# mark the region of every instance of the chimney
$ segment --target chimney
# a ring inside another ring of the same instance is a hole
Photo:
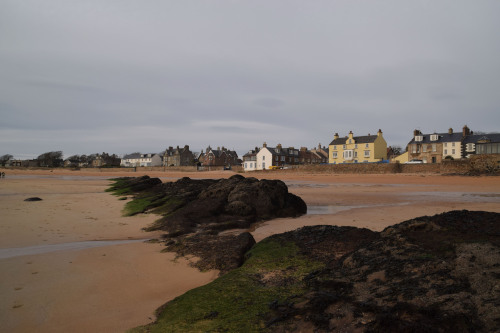
[[[307,147],[301,147],[300,150],[302,152],[306,152],[307,151]]]
[[[338,133],[335,133],[334,138],[334,140],[339,138],[339,137]]]
[[[278,149],[282,149],[282,145],[280,144],[279,144],[275,147]]]
[[[470,131],[470,130],[466,124],[463,128],[463,137],[467,136],[471,134]]]
[[[265,141],[263,144],[264,149],[265,148],[267,147],[267,143]]]
[[[453,130],[454,129],[450,128],[449,127],[448,134],[453,134]]]
[[[380,128],[377,133],[377,136],[382,136],[382,132]]]
[[[416,136],[420,134],[421,132],[419,130],[415,129],[414,132],[414,136]]]
[[[220,146],[218,146],[217,148],[218,152],[220,150]]]

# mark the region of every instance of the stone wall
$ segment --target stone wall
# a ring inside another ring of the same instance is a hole
[[[380,174],[401,173],[410,174],[414,173],[435,174],[458,174],[465,175],[494,174],[500,173],[500,155],[478,155],[466,160],[447,160],[442,163],[430,164],[401,164],[397,163],[383,164],[371,163],[323,165],[301,165],[291,166],[290,169],[280,170],[268,170],[260,172],[279,172],[292,173],[296,172],[315,173],[350,174]]]

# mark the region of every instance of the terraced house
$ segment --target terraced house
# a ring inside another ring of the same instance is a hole
[[[369,163],[382,162],[387,160],[387,144],[382,134],[380,128],[376,135],[358,136],[354,136],[351,130],[347,136],[340,139],[339,134],[335,132],[334,139],[329,146],[329,164],[356,163]]]
[[[418,130],[414,131],[413,139],[408,144],[408,152],[409,160],[419,160],[425,163],[440,163],[445,159],[453,160],[470,157],[475,154],[491,154],[500,153],[500,134],[482,134],[476,135],[465,125],[461,132],[454,132],[451,127],[447,133],[440,133],[424,134]]]

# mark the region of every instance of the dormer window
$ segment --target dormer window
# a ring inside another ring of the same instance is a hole
[[[430,136],[430,140],[433,141],[437,141],[439,137],[437,134],[433,134]]]
[[[420,142],[423,141],[423,136],[421,135],[417,135],[416,137],[415,135],[415,140],[416,142]]]

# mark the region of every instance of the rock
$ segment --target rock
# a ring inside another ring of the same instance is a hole
[[[42,201],[42,199],[38,197],[31,197],[24,200],[25,201],[29,202],[32,201]]]
[[[224,274],[238,267],[243,263],[245,253],[255,244],[255,240],[250,233],[245,232],[238,235],[212,235],[199,233],[194,235],[185,235],[176,238],[176,242],[169,241],[166,247],[168,251],[175,252],[182,256],[189,255],[193,255],[201,259],[193,265],[201,270],[216,269],[220,271],[220,275]]]
[[[138,178],[118,178],[109,190],[118,194],[134,194],[134,199],[126,205],[141,202],[140,209],[135,209],[138,213],[149,211],[163,216],[147,229],[147,231],[160,230],[167,232],[168,244],[167,249],[182,255],[192,254],[202,259],[195,265],[202,269],[217,269],[224,273],[241,265],[244,253],[249,250],[255,242],[250,233],[242,233],[236,236],[218,235],[222,231],[232,229],[245,229],[255,222],[280,217],[297,217],[307,212],[307,206],[301,198],[288,192],[286,184],[279,180],[261,180],[251,177],[247,178],[240,175],[235,175],[227,179],[209,179],[195,180],[185,177],[176,181],[162,184],[160,180],[146,176]]]
[[[133,191],[136,198],[150,203],[144,209],[164,216],[146,230],[163,230],[172,235],[188,234],[200,230],[222,230],[236,228],[246,228],[255,222],[280,217],[296,217],[307,213],[307,206],[301,198],[288,192],[286,184],[279,180],[259,180],[252,177],[246,178],[240,175],[235,175],[227,179],[212,180],[212,179],[195,180],[185,177],[173,182],[162,184],[159,179],[152,179],[146,176],[139,178],[121,178],[111,187],[111,191],[118,191],[123,195],[123,188]]]
[[[278,331],[283,327],[301,327],[306,323],[313,324],[316,332],[327,332],[341,328],[345,331],[380,332],[398,332],[402,331],[425,332],[489,332],[497,330],[500,317],[500,311],[496,300],[500,299],[500,290],[495,288],[500,274],[500,214],[487,212],[454,211],[430,217],[426,216],[407,221],[387,228],[380,234],[355,228],[322,226],[302,228],[292,232],[271,236],[284,242],[293,241],[311,261],[319,260],[325,263],[325,268],[306,276],[304,281],[310,289],[303,297],[301,307],[295,306],[289,312],[302,319],[270,311],[268,318],[280,317],[282,321],[273,323],[273,328]]]
[[[186,331],[206,331],[208,326],[217,331],[235,331],[241,327],[240,331],[285,332],[498,332],[500,317],[500,213],[487,212],[454,211],[446,213],[417,218],[389,227],[380,233],[354,227],[312,226],[268,237],[255,245],[246,255],[246,260],[240,269],[232,271],[210,284],[182,295],[164,307],[158,317],[158,324],[151,324],[145,331],[153,331],[166,327],[181,327]],[[236,307],[241,311],[227,311]],[[186,308],[197,314],[186,313]],[[217,295],[213,301],[208,295]],[[167,317],[166,313],[177,313]],[[209,313],[219,313],[208,317]]]

